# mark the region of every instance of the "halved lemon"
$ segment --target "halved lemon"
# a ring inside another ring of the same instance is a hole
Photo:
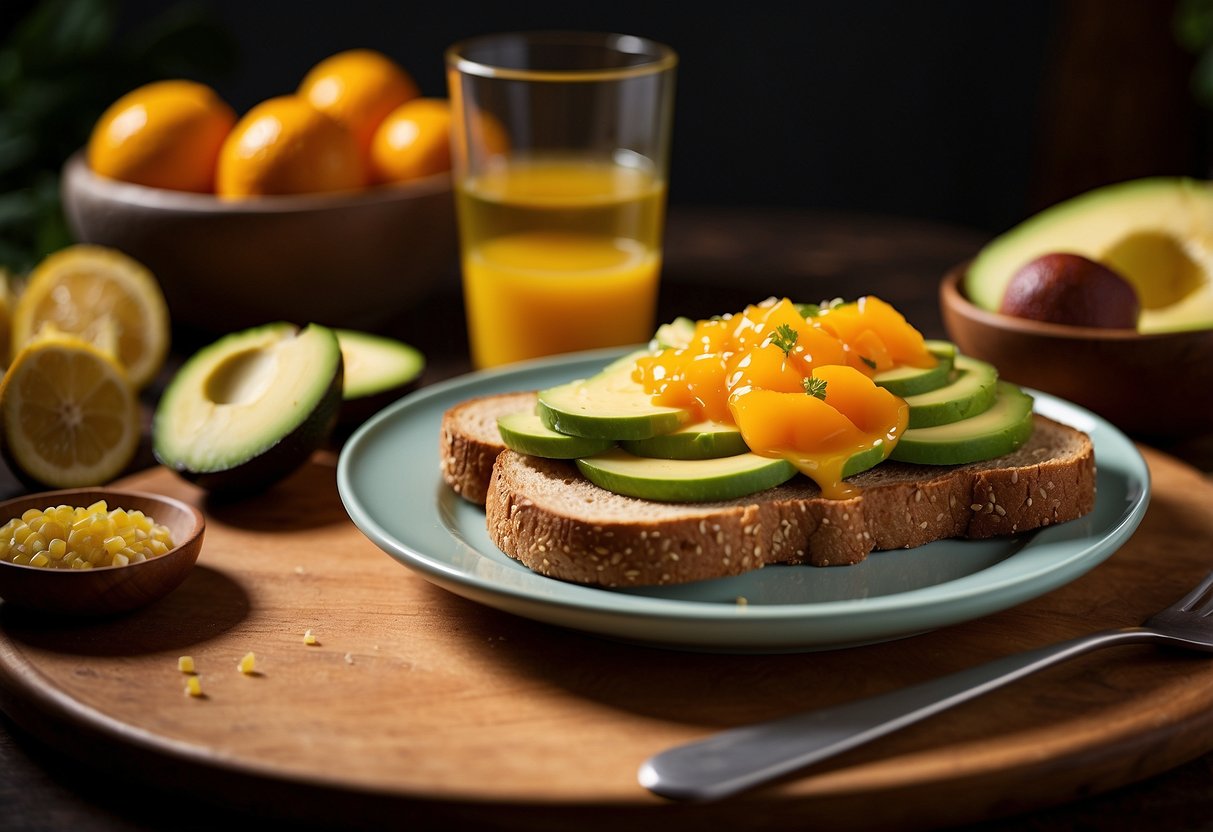
[[[38,337],[18,353],[0,384],[0,451],[11,467],[24,478],[58,489],[104,484],[121,474],[133,458],[140,439],[140,419],[136,394],[123,368],[112,357],[94,345],[76,336],[53,334]]]
[[[169,316],[163,293],[151,272],[135,260],[116,250],[98,246],[80,244],[63,249],[45,258],[34,270],[13,311],[13,352],[19,351],[48,323],[60,330],[94,342],[102,338],[105,328],[116,327],[118,344],[117,355],[134,387],[140,389],[149,383],[163,365],[169,346]]]

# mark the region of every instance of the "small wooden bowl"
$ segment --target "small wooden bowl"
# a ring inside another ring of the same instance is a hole
[[[345,193],[288,195],[230,200],[211,195],[159,189],[104,178],[93,173],[79,152],[64,164],[61,189],[66,220],[78,241],[117,248],[143,264],[155,275],[164,292],[174,325],[184,325],[198,332],[219,334],[279,320],[372,330],[393,320],[443,283],[458,281],[457,235],[451,175],[438,174],[398,185],[382,185]]]
[[[127,612],[159,599],[180,585],[196,562],[203,542],[205,519],[199,510],[179,500],[152,494],[91,488],[81,488],[38,493],[16,498],[0,503],[0,525],[32,508],[41,509],[57,505],[86,506],[103,499],[111,509],[139,510],[170,529],[176,547],[158,557],[124,566],[101,567],[87,570],[59,569],[20,565],[0,560],[0,597],[8,604],[59,615],[94,616]]]
[[[1133,331],[1070,326],[1036,321],[986,311],[972,304],[963,294],[963,278],[968,266],[967,261],[948,272],[940,285],[940,304],[945,329],[962,352],[995,365],[1004,379],[1045,391],[1094,411],[1127,432],[1144,437],[1177,438],[1207,433],[1213,429],[1213,329],[1165,333],[1140,334]]]

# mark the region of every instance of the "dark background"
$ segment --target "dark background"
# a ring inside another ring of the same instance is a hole
[[[333,52],[352,47],[374,47],[396,58],[416,79],[425,95],[446,96],[442,50],[457,39],[488,32],[539,28],[619,31],[665,41],[680,53],[670,191],[671,203],[788,206],[897,214],[939,220],[996,233],[1048,204],[1099,184],[1148,174],[1207,175],[1202,115],[1187,87],[1193,59],[1177,42],[1172,28],[1176,4],[1162,0],[967,0],[769,3],[579,2],[559,0],[315,3],[218,0],[207,4],[229,28],[239,45],[239,60],[230,73],[209,79],[241,113],[261,99],[293,90],[309,67]],[[121,4],[120,21],[127,27],[165,7],[165,2],[132,1]]]
[[[630,33],[666,42],[680,53],[670,189],[671,205],[764,206],[856,211],[941,221],[993,235],[1047,205],[1099,185],[1147,175],[1209,175],[1208,121],[1213,99],[1213,0],[880,0],[783,3],[535,0],[256,2],[242,0],[5,0],[0,3],[0,264],[27,268],[41,254],[66,244],[66,227],[56,218],[57,174],[65,158],[84,143],[98,114],[124,92],[161,77],[187,77],[210,83],[241,113],[263,99],[293,91],[310,66],[341,49],[371,47],[391,55],[414,76],[425,95],[446,97],[443,50],[455,40],[501,30],[576,29]],[[1190,86],[1197,57],[1176,34],[1181,18],[1207,48],[1208,107],[1199,106]]]

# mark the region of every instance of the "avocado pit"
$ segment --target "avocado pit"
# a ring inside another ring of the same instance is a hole
[[[235,354],[222,361],[206,379],[205,396],[217,405],[249,404],[262,398],[271,386],[278,369],[278,363],[273,346],[267,348],[249,350]]]

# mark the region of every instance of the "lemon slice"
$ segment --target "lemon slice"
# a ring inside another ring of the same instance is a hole
[[[135,389],[141,389],[151,381],[164,363],[169,348],[169,318],[165,299],[153,275],[138,262],[116,250],[90,245],[75,245],[46,257],[34,270],[13,311],[13,351],[18,351],[48,323],[61,330],[94,342],[103,337],[104,327],[115,326],[117,331],[117,355]]]
[[[72,335],[52,334],[39,337],[19,352],[0,384],[0,418],[4,424],[0,436],[0,451],[14,470],[43,485],[64,488],[100,485],[122,474],[137,450],[140,437],[140,419],[136,394],[122,367],[110,356],[92,344]]]

